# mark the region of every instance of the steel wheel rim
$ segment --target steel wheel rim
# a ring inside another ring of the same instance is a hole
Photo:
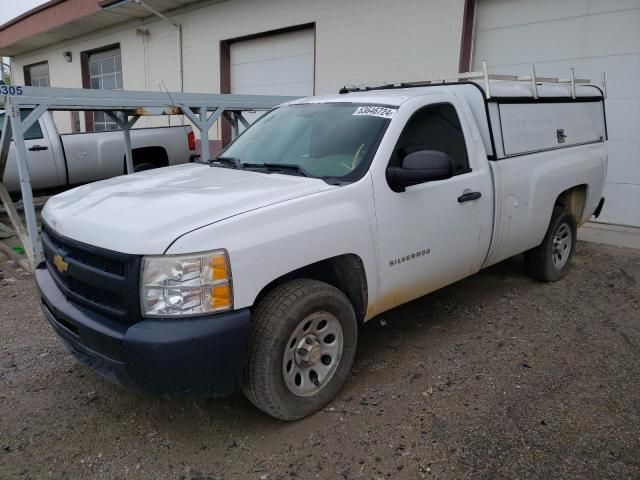
[[[327,312],[314,312],[299,323],[291,334],[285,347],[282,368],[285,383],[290,392],[297,396],[306,397],[314,395],[324,388],[333,378],[341,359],[344,341],[342,326],[335,316]]]
[[[561,269],[567,262],[571,252],[573,235],[570,226],[566,223],[562,223],[558,228],[553,236],[552,251],[552,258],[553,264],[556,269]]]

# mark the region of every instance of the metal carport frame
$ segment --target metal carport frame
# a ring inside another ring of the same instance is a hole
[[[121,90],[104,90],[2,86],[2,93],[8,93],[4,100],[5,120],[0,139],[0,197],[7,207],[12,223],[22,242],[32,267],[36,266],[44,259],[39,239],[24,137],[24,133],[47,111],[103,111],[122,128],[127,174],[133,173],[133,163],[131,147],[130,130],[139,117],[159,115],[185,115],[201,133],[201,159],[210,159],[208,131],[222,115],[232,124],[234,136],[239,133],[238,122],[245,126],[249,125],[241,113],[245,111],[264,111],[299,97],[252,95],[125,91]],[[19,177],[26,222],[26,233],[22,227],[21,221],[2,182],[12,137],[15,144]],[[21,114],[22,109],[31,111],[23,120]]]

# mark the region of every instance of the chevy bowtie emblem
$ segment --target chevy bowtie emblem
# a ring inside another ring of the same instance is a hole
[[[54,264],[59,272],[64,273],[68,271],[69,264],[68,263],[64,261],[63,257],[59,255],[55,255],[53,261]]]

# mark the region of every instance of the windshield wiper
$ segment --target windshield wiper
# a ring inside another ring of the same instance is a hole
[[[261,163],[259,164],[245,163],[243,167],[248,168],[263,169],[267,171],[271,171],[276,172],[280,171],[283,173],[291,173],[307,177],[313,177],[305,168],[301,166],[296,164],[280,163]]]
[[[220,156],[210,161],[210,164],[215,163],[219,163],[233,168],[240,169],[244,169],[244,164],[238,158],[234,157],[228,157]]]

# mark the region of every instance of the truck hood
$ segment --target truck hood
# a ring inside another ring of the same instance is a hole
[[[322,180],[282,174],[269,174],[215,167],[199,164],[186,164],[117,177],[79,187],[57,195],[48,200],[42,212],[43,220],[58,233],[77,241],[115,251],[136,254],[162,254],[176,238],[188,232],[242,213],[335,187],[327,184]]]

